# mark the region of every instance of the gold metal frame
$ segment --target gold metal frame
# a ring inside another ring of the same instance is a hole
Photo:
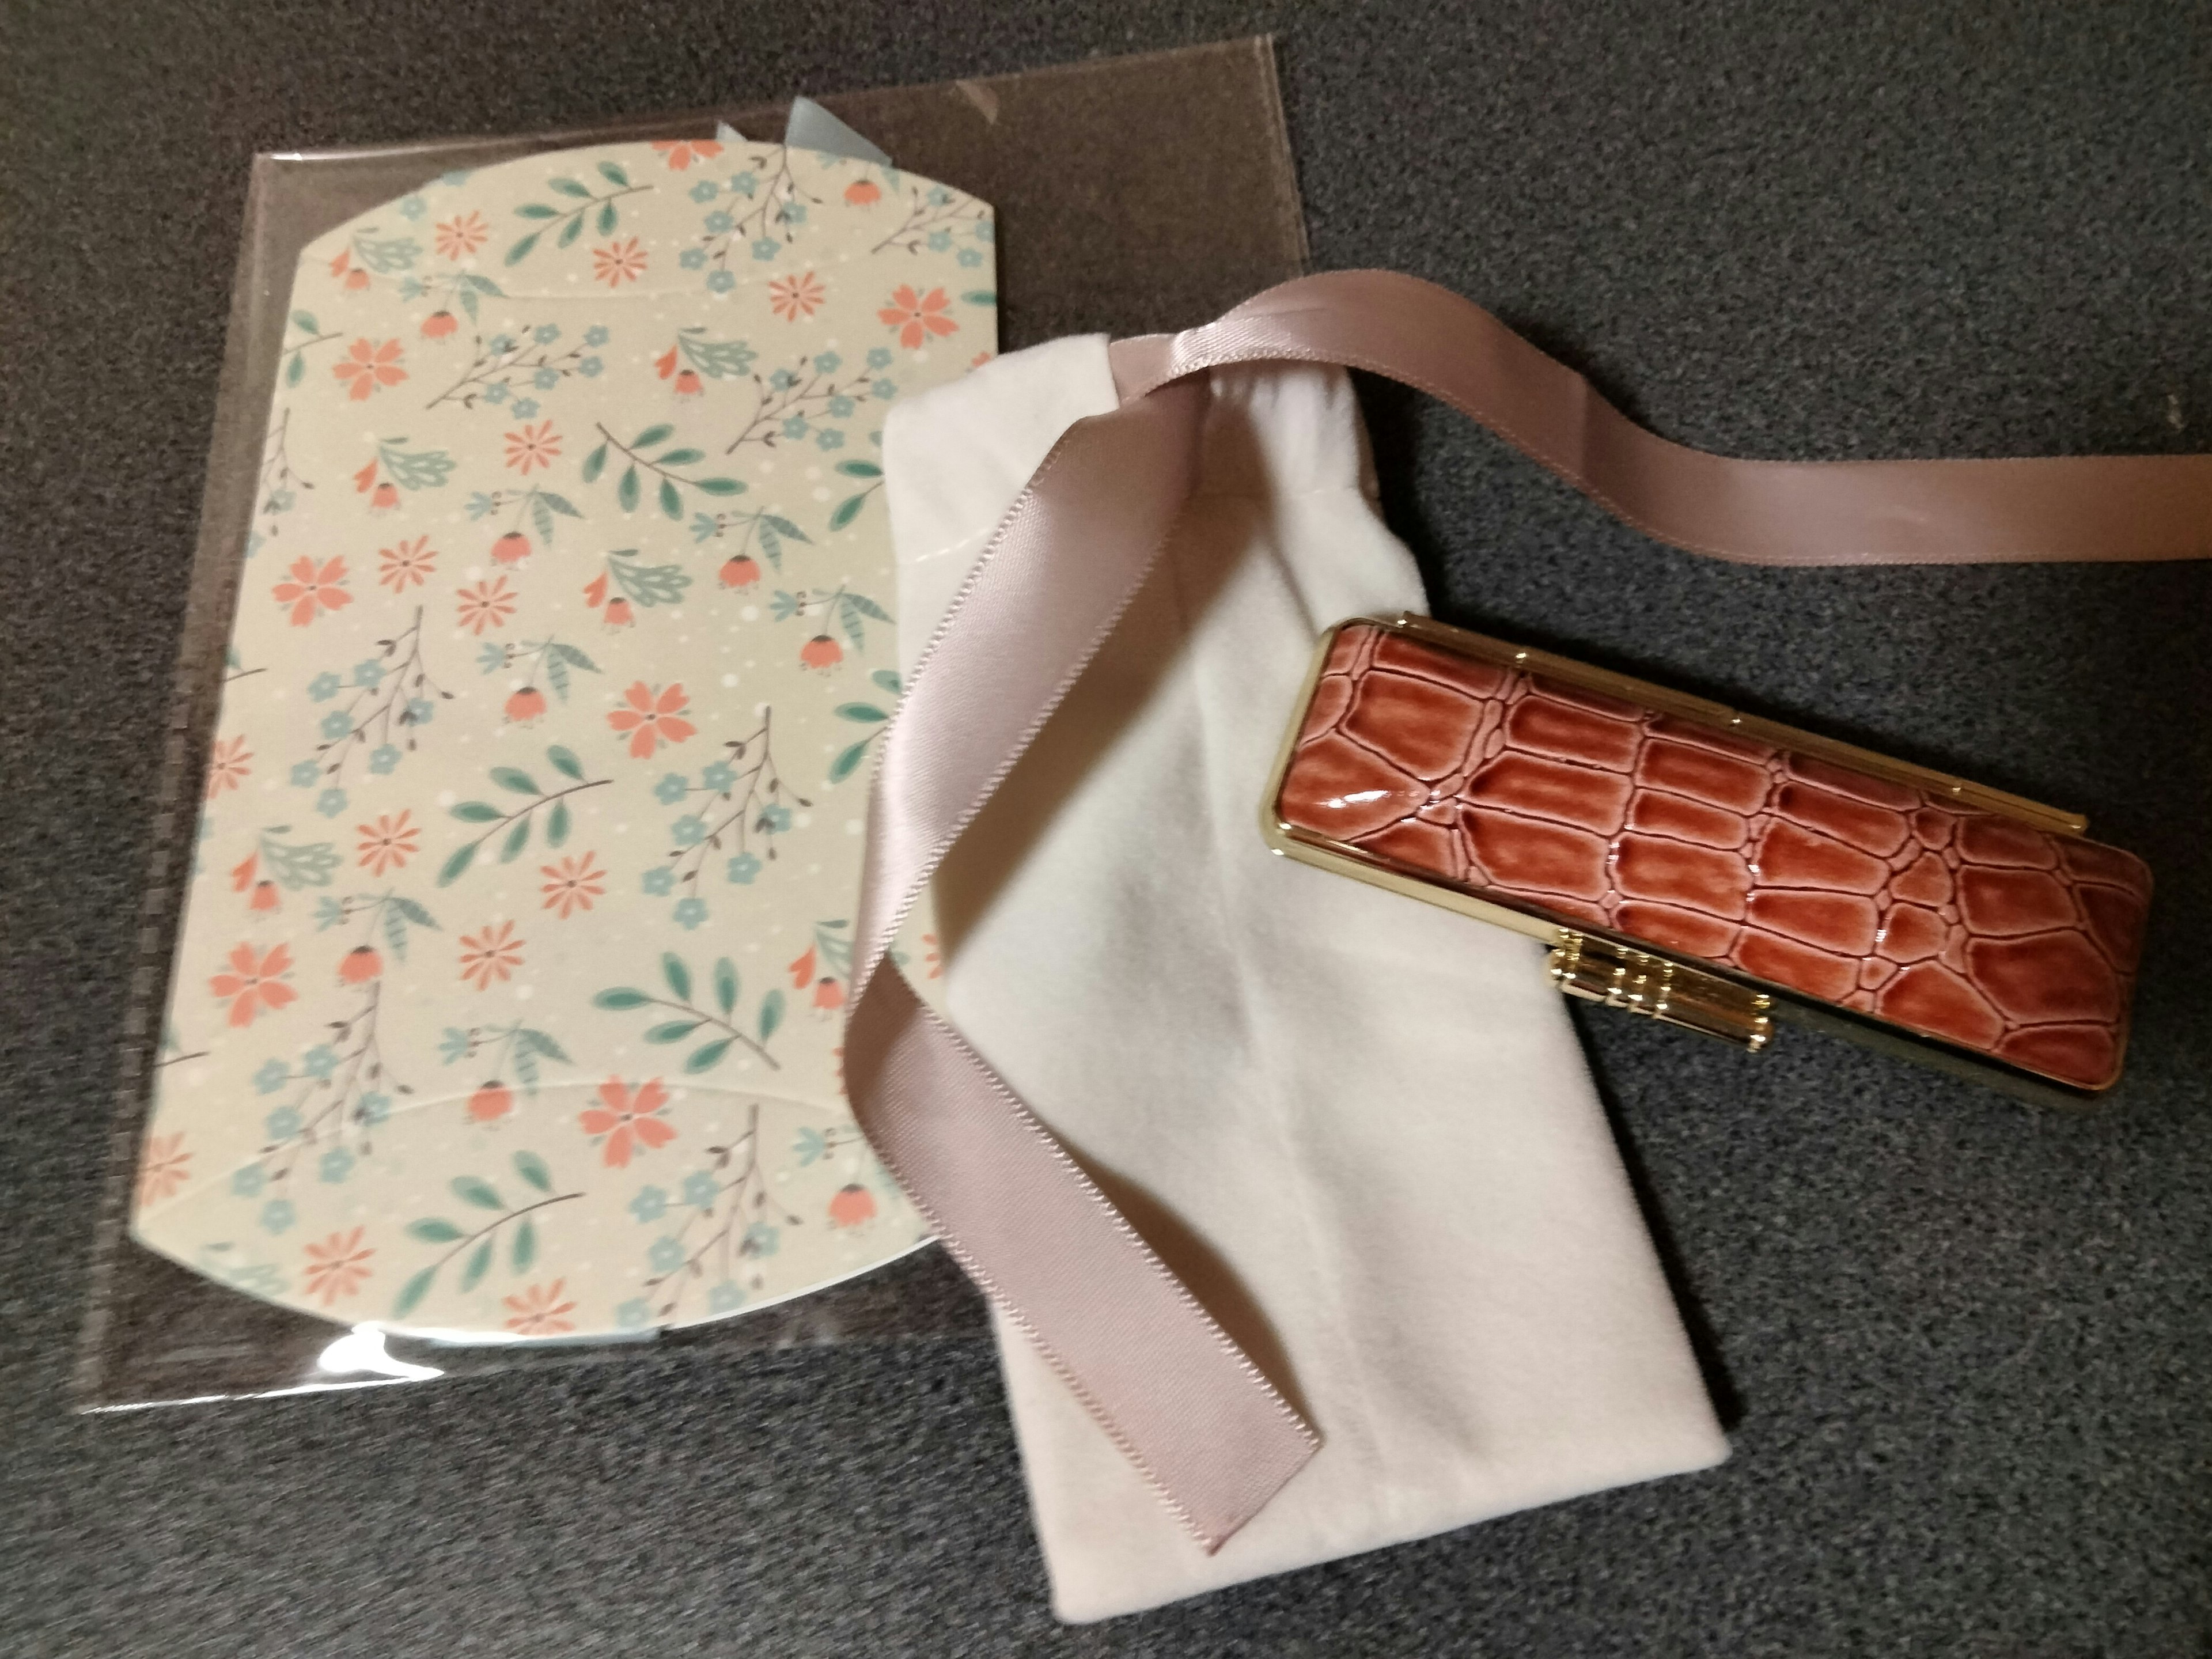
[[[1827,1032],[1978,1081],[2036,1104],[2078,1108],[2103,1093],[2078,1089],[1727,969],[1665,957],[1625,936],[1404,873],[1358,848],[1302,830],[1279,817],[1279,795],[1309,706],[1338,635],[1347,626],[1372,625],[1407,635],[1463,656],[1544,676],[1747,738],[1807,754],[2055,833],[2081,836],[2087,826],[2084,817],[1755,716],[1640,680],[1407,613],[1349,618],[1326,631],[1316,647],[1271,772],[1260,812],[1262,837],[1276,854],[1539,939],[1551,947],[1547,971],[1565,994],[1621,1007],[1759,1051],[1769,1042],[1774,1018]]]

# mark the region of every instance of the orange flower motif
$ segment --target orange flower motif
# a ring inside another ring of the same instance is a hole
[[[488,235],[488,227],[481,214],[473,210],[434,226],[434,244],[440,255],[448,259],[458,260],[474,252],[483,245]]]
[[[909,349],[921,347],[929,336],[947,336],[957,331],[958,325],[945,313],[950,305],[942,287],[918,295],[913,286],[902,284],[893,294],[887,306],[878,310],[879,321],[898,331],[900,344]]]
[[[562,1316],[574,1311],[576,1303],[561,1300],[565,1280],[558,1278],[549,1286],[530,1285],[521,1296],[504,1297],[503,1303],[515,1315],[505,1322],[507,1329],[528,1335],[556,1334],[571,1332],[575,1327]]]
[[[630,733],[629,753],[634,758],[650,758],[659,743],[674,744],[687,739],[697,729],[691,722],[680,717],[689,704],[682,683],[674,683],[664,689],[640,681],[635,682],[624,695],[627,706],[607,715],[608,722],[616,732]]]
[[[611,1078],[598,1089],[601,1105],[586,1109],[579,1119],[586,1135],[605,1138],[603,1152],[604,1162],[609,1167],[624,1167],[629,1163],[635,1145],[654,1150],[676,1138],[676,1131],[656,1115],[670,1102],[667,1092],[659,1079],[649,1080],[633,1091],[617,1078]]]
[[[547,878],[542,888],[544,908],[556,910],[558,916],[565,921],[575,909],[591,910],[595,899],[604,896],[605,872],[595,866],[595,854],[587,851],[580,860],[564,855],[556,865],[541,866],[541,873]]]
[[[248,942],[235,946],[228,958],[231,971],[216,974],[209,980],[211,994],[231,1002],[228,1024],[237,1028],[249,1026],[263,1007],[276,1012],[295,1000],[296,991],[283,981],[293,967],[287,945],[279,943],[263,956]]]
[[[844,199],[849,204],[860,206],[872,205],[882,198],[882,190],[874,181],[862,178],[848,185],[843,193]]]
[[[507,981],[521,962],[524,940],[514,936],[514,924],[510,921],[487,923],[477,935],[461,934],[461,978],[484,990],[495,981]]]
[[[290,623],[297,628],[308,625],[321,610],[337,611],[350,603],[352,597],[343,586],[348,579],[343,556],[332,557],[319,568],[312,556],[303,556],[289,567],[289,579],[275,584],[271,594],[280,605],[290,606]]]
[[[209,763],[206,797],[210,801],[227,790],[236,790],[250,774],[249,763],[253,757],[246,747],[246,738],[242,735],[228,738],[219,738],[213,744]]]
[[[619,288],[624,281],[635,282],[647,268],[647,257],[635,236],[628,239],[617,239],[605,246],[593,251],[594,280],[605,282],[611,289]]]
[[[653,141],[652,148],[663,155],[670,170],[686,171],[695,160],[705,160],[719,155],[724,148],[718,141],[694,139],[678,141]]]
[[[479,637],[489,629],[501,628],[516,608],[517,597],[503,575],[480,581],[471,586],[463,586],[457,591],[459,623]]]
[[[562,439],[554,431],[550,417],[534,428],[526,422],[520,431],[505,434],[507,450],[505,465],[526,476],[535,468],[548,468],[562,452]]]
[[[380,877],[388,869],[401,868],[419,849],[419,828],[411,824],[410,810],[403,810],[396,820],[387,814],[380,816],[375,825],[358,824],[360,865]]]
[[[772,312],[790,322],[811,317],[824,301],[827,289],[811,270],[772,280],[769,286]]]
[[[319,1244],[311,1243],[305,1248],[308,1262],[305,1275],[309,1295],[319,1297],[326,1307],[342,1297],[351,1297],[371,1275],[371,1270],[363,1264],[376,1252],[361,1245],[365,1228],[356,1226],[349,1233],[332,1232]]]
[[[434,570],[438,552],[427,547],[428,537],[419,537],[411,544],[401,539],[394,548],[379,550],[381,566],[378,580],[395,592],[403,592],[410,586],[422,586]]]
[[[855,1183],[845,1186],[832,1196],[827,1209],[831,1226],[843,1228],[860,1225],[873,1218],[877,1211],[876,1200],[865,1187]]]
[[[148,1139],[139,1170],[137,1200],[142,1207],[164,1200],[179,1188],[186,1178],[191,1153],[181,1150],[185,1136],[181,1132],[167,1136],[155,1135]]]
[[[404,360],[404,349],[398,338],[388,339],[380,344],[362,337],[351,343],[347,356],[333,365],[333,375],[349,384],[349,397],[354,400],[366,400],[380,387],[395,385],[408,378],[407,372],[398,365]]]
[[[923,934],[924,958],[927,977],[933,979],[942,975],[942,959],[937,935],[933,933]]]

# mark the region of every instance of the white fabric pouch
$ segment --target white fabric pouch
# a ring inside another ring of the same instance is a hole
[[[1341,370],[1280,364],[1213,371],[1200,483],[1167,550],[1115,631],[940,871],[933,889],[948,1016],[1324,1437],[1314,1461],[1218,1552],[1206,1553],[1026,1340],[1001,1321],[1000,1351],[1058,1615],[1091,1621],[1580,1494],[1715,1465],[1727,1450],[1564,1008],[1530,940],[1273,855],[1260,836],[1261,793],[1318,635],[1346,616],[1426,608],[1413,560],[1380,521],[1355,398]],[[884,432],[886,493],[898,567],[901,653],[910,669],[1029,475],[1069,424],[1117,404],[1104,337],[1085,337],[1016,353],[894,410]]]

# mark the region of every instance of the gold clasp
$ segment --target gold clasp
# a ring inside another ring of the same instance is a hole
[[[1607,939],[1562,928],[1547,959],[1548,973],[1565,994],[1620,1007],[1734,1042],[1753,1053],[1764,1048],[1771,1036],[1771,998],[1701,970]]]

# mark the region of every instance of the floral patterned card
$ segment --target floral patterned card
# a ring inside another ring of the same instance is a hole
[[[925,1242],[924,1226],[861,1143],[842,1096],[838,1051],[871,748],[899,692],[878,438],[887,403],[963,373],[996,349],[992,210],[955,189],[871,162],[776,146],[692,140],[558,152],[440,179],[312,243],[295,276],[172,990],[161,1076],[142,1149],[132,1231],[147,1246],[240,1291],[331,1320],[471,1340],[574,1339],[696,1322],[758,1308],[866,1271]]]

